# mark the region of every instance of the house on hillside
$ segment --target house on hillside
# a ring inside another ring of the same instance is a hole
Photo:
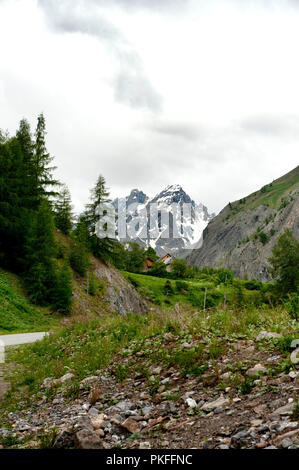
[[[174,259],[168,252],[167,254],[163,256],[163,257],[158,260],[158,262],[163,263],[166,265],[166,271],[169,272],[171,271],[171,264],[173,263]]]
[[[153,258],[147,257],[144,264],[143,272],[146,272],[150,270],[154,262]]]

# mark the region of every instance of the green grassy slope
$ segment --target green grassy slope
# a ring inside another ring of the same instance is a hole
[[[19,333],[24,332],[45,331],[59,324],[59,320],[48,314],[49,310],[31,305],[24,295],[17,277],[9,274],[3,271],[0,271],[0,334]]]
[[[182,288],[176,283],[181,281],[170,280],[172,292],[165,293],[165,284],[168,279],[126,272],[122,272],[123,276],[134,285],[142,297],[163,309],[170,310],[178,303],[195,307],[199,310],[202,310],[204,305],[204,295],[205,289],[207,289],[206,304],[206,308],[223,305],[225,295],[227,304],[246,304],[257,305],[262,301],[267,302],[267,285],[257,282],[255,286],[249,281],[242,281],[236,279],[232,282],[225,283],[220,281],[217,273],[213,274],[203,274],[201,279],[187,279],[183,281],[184,287]],[[240,295],[240,288],[243,290]]]
[[[284,202],[284,198],[287,198],[290,192],[297,189],[299,190],[299,166],[293,170],[280,178],[270,183],[254,193],[245,198],[245,203],[240,203],[240,201],[235,201],[232,205],[233,209],[244,210],[253,209],[261,205],[266,205],[274,209],[279,209]]]

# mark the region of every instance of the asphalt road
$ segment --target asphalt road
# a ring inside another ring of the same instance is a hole
[[[36,341],[43,339],[43,337],[47,334],[44,332],[39,332],[35,333],[16,334],[8,335],[0,335],[0,345],[4,343],[4,346],[9,346],[20,345],[29,343],[33,343]]]

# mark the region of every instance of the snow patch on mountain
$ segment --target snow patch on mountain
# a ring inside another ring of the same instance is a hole
[[[125,199],[127,211],[126,221],[127,223],[127,237],[121,240],[122,242],[131,241],[135,241],[146,247],[150,246],[156,250],[158,254],[162,256],[166,253],[170,253],[174,256],[184,257],[184,252],[198,246],[202,237],[203,231],[214,215],[209,213],[207,208],[201,203],[195,203],[179,184],[175,184],[168,186],[154,197],[150,198],[144,193],[134,188],[129,195]],[[119,198],[112,203],[117,210]],[[149,218],[154,213],[156,217]]]

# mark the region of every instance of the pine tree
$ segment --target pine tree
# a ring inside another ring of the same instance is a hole
[[[71,314],[72,298],[72,274],[69,266],[65,263],[58,271],[56,274],[56,278],[55,285],[53,291],[52,300],[54,309],[61,313],[66,314]]]
[[[41,203],[38,212],[32,214],[31,222],[28,231],[25,246],[26,253],[25,260],[25,279],[27,283],[29,294],[34,302],[38,304],[45,304],[51,302],[56,279],[53,262],[52,260],[55,254],[54,224],[49,202],[45,200]]]
[[[71,196],[69,191],[66,185],[62,185],[62,189],[58,194],[56,200],[54,204],[54,210],[55,224],[58,229],[63,233],[67,235],[69,234],[72,228],[73,224],[73,217],[71,200]]]
[[[34,178],[37,189],[37,196],[40,198],[54,196],[58,195],[53,189],[53,187],[58,185],[58,181],[53,179],[52,172],[57,168],[54,166],[50,166],[51,162],[53,161],[53,157],[48,153],[46,146],[46,124],[45,119],[43,114],[39,114],[38,119],[37,126],[35,134],[34,157]]]
[[[97,180],[95,187],[91,191],[91,201],[86,207],[86,214],[88,222],[92,236],[96,230],[96,226],[100,219],[100,214],[99,216],[98,210],[99,206],[109,201],[109,192],[106,186],[106,182],[104,176],[100,175]]]
[[[95,256],[99,256],[104,260],[111,260],[117,243],[116,239],[109,237],[108,227],[104,225],[104,230],[107,230],[107,237],[99,237],[97,233],[97,229],[100,224],[101,218],[105,213],[101,215],[99,210],[100,206],[108,202],[109,202],[109,192],[106,186],[106,182],[104,177],[100,175],[97,180],[95,187],[91,191],[91,202],[87,204],[85,213],[83,217],[87,226],[89,235],[88,244],[89,248]]]

